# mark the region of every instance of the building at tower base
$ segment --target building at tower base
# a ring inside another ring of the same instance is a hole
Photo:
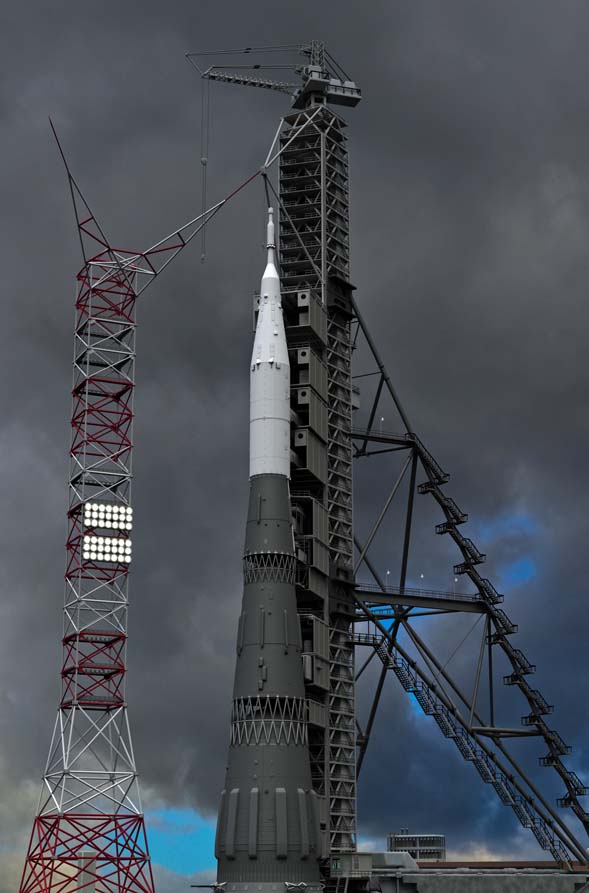
[[[416,863],[408,853],[379,852],[371,853],[342,854],[331,858],[330,873],[334,883],[334,889],[340,893],[350,893],[354,891],[368,891],[372,893],[574,893],[589,888],[589,874],[587,867],[576,863],[567,872],[551,862],[470,862]]]

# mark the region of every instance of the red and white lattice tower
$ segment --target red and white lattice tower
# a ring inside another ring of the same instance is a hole
[[[34,821],[19,893],[153,893],[154,888],[125,698],[128,578],[132,555],[133,508],[131,502],[135,344],[135,307],[138,296],[230,199],[261,174],[257,170],[226,197],[142,253],[112,249],[73,178],[63,154],[85,263],[77,277],[72,420],[61,698],[45,771],[38,813]]]
[[[38,813],[35,819],[20,888],[21,893],[57,893],[83,889],[90,893],[152,893],[153,883],[125,697],[128,593],[128,578],[132,553],[133,508],[131,502],[133,405],[135,350],[135,304],[142,270],[137,255],[111,250],[92,216],[77,217],[83,250],[90,239],[100,246],[100,253],[86,260],[78,276],[74,355],[72,430],[69,495],[61,699],[46,766]],[[82,196],[72,187],[77,212]]]
[[[51,124],[67,173],[84,262],[77,279],[68,521],[61,698],[45,771],[38,813],[34,821],[19,893],[153,893],[154,887],[125,698],[128,578],[132,555],[133,508],[131,502],[136,299],[229,201],[260,175],[259,168],[221,200],[142,253],[112,248],[73,178],[55,132]]]

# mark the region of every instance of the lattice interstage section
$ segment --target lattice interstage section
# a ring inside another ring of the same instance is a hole
[[[307,709],[305,699],[285,696],[270,696],[244,697],[234,699],[233,703],[231,733],[231,746],[239,746],[243,744],[268,745],[288,745],[292,744],[306,746],[308,742],[307,729]]]
[[[133,397],[134,393],[136,272],[128,254],[107,249],[86,263],[78,276],[75,338],[68,522],[61,699],[45,771],[38,815],[35,821],[21,884],[21,893],[59,893],[81,889],[93,893],[153,893],[153,884],[125,698],[128,575],[132,556],[133,510],[131,504]],[[85,235],[98,239],[86,224]]]
[[[244,584],[255,583],[282,582],[294,585],[296,581],[296,566],[294,556],[286,554],[269,553],[261,553],[245,554],[243,561]]]

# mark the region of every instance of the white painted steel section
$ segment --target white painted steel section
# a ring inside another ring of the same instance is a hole
[[[280,291],[280,282],[275,263],[275,251],[273,209],[269,208],[267,235],[268,260],[261,282],[259,311],[252,354],[250,376],[250,477],[262,474],[275,474],[290,477],[290,370]]]

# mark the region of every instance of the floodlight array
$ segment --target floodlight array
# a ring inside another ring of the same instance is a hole
[[[131,540],[127,538],[123,538],[107,536],[106,537],[90,535],[84,535],[82,547],[84,560],[103,561],[118,563],[131,563],[132,544]]]
[[[88,502],[84,504],[83,512],[84,526],[95,528],[109,528],[123,530],[131,530],[133,519],[133,509],[127,506],[110,503],[102,503]]]

